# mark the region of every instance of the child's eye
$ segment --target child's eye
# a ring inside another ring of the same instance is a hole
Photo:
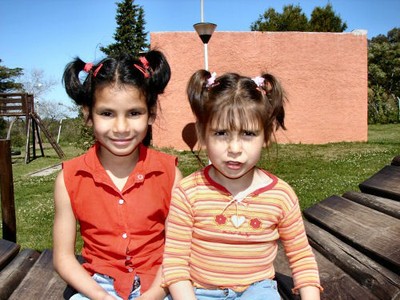
[[[132,111],[131,113],[130,111],[130,116],[139,116],[140,114],[140,113],[136,111]]]
[[[219,130],[215,131],[214,130],[214,135],[217,136],[226,136],[227,135],[227,131],[223,130],[217,131]]]
[[[250,136],[248,137],[253,136],[257,136],[257,133],[253,131],[243,131],[243,135],[246,136]]]
[[[103,116],[108,117],[112,116],[112,113],[107,111],[100,112],[100,115]]]

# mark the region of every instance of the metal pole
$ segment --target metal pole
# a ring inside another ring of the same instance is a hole
[[[204,2],[205,1],[201,0],[201,22],[204,22]]]
[[[207,44],[204,44],[204,62],[205,68],[204,66],[205,70],[209,71],[208,70],[208,48]]]
[[[63,119],[62,117],[60,120],[58,132],[57,139],[57,144],[59,144],[59,142],[61,131]]]

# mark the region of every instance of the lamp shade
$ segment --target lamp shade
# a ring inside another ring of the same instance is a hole
[[[204,44],[207,44],[209,41],[217,25],[213,23],[204,22],[200,22],[193,25],[194,28]]]

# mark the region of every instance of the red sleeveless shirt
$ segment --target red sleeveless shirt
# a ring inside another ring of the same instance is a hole
[[[84,243],[82,254],[85,260],[84,267],[90,274],[99,273],[107,275],[114,278],[114,286],[119,295],[123,298],[127,298],[131,291],[135,274],[140,276],[142,288],[141,293],[147,290],[153,281],[157,271],[162,262],[165,236],[165,222],[169,208],[171,196],[171,191],[175,178],[175,168],[177,164],[177,158],[170,155],[147,148],[141,144],[139,151],[139,161],[130,175],[123,190],[119,191],[113,183],[100,162],[96,154],[99,145],[95,144],[86,154],[63,163],[63,170],[65,182],[74,214],[80,225],[80,230]]]

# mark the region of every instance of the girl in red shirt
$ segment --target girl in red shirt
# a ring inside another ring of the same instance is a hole
[[[168,212],[172,189],[181,176],[175,157],[148,148],[144,145],[148,139],[148,129],[156,117],[158,97],[164,90],[170,78],[170,67],[162,52],[152,50],[140,57],[123,56],[116,58],[108,57],[96,64],[86,63],[77,58],[67,65],[63,77],[67,93],[82,110],[87,125],[92,127],[96,142],[86,154],[63,163],[63,169],[55,181],[55,216],[53,232],[54,246],[54,267],[65,281],[79,292],[70,299],[163,299],[167,293],[160,285],[161,279],[159,271],[164,247],[164,223]],[[81,265],[75,257],[75,246],[77,223],[83,240],[82,258],[86,261]],[[82,82],[79,76],[83,70],[87,75]]]

